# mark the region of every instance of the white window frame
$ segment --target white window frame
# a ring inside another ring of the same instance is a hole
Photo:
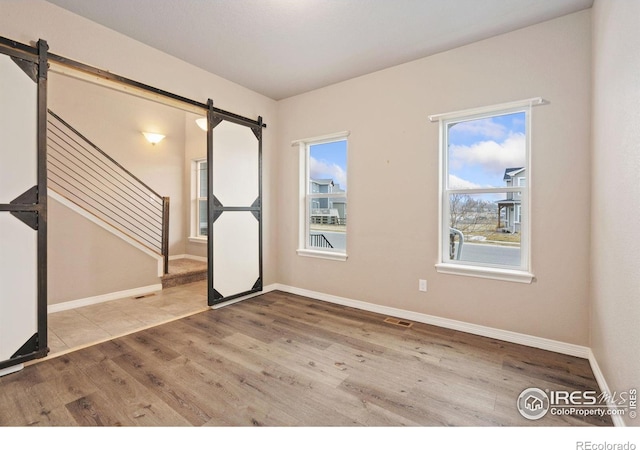
[[[191,172],[192,176],[191,203],[191,230],[189,240],[190,242],[199,243],[207,243],[207,235],[200,235],[200,219],[199,204],[201,200],[207,201],[207,197],[200,197],[200,165],[207,162],[206,158],[193,159],[191,165],[192,168]]]
[[[517,185],[518,187],[522,187],[526,186],[526,177],[517,177]],[[520,197],[522,193],[518,193],[517,196]]]
[[[320,250],[309,246],[310,218],[309,203],[314,198],[347,198],[347,192],[333,193],[322,193],[314,194],[310,193],[309,162],[310,146],[320,144],[341,141],[348,141],[349,131],[344,131],[338,133],[293,141],[292,146],[297,147],[299,152],[299,235],[297,253],[299,256],[320,258],[341,261],[346,261],[348,257],[346,249],[326,249]],[[348,157],[348,146],[347,148],[347,159]]]
[[[430,122],[439,122],[440,130],[440,145],[439,150],[440,168],[439,179],[440,183],[439,216],[439,247],[438,261],[435,266],[438,273],[442,273],[524,283],[531,283],[534,277],[531,268],[530,238],[531,234],[531,214],[530,203],[531,181],[522,186],[501,187],[472,189],[449,189],[448,184],[448,129],[450,124],[463,121],[474,120],[521,112],[525,112],[526,128],[526,141],[525,170],[529,179],[533,179],[531,171],[531,106],[540,105],[547,103],[541,98],[534,98],[520,101],[430,116]],[[497,193],[501,194],[510,192],[520,193],[521,207],[524,214],[520,224],[521,240],[521,258],[519,267],[505,266],[454,260],[449,258],[449,207],[449,195],[457,193],[462,194],[486,194]]]

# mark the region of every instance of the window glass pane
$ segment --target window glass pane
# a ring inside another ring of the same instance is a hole
[[[343,140],[333,142],[311,145],[309,147],[309,193],[338,193],[347,191],[347,140]]]
[[[207,223],[207,200],[198,200],[198,234],[201,236],[207,236],[207,232],[208,228]]]
[[[493,265],[498,265],[519,267],[521,255],[521,215],[520,200],[516,193],[497,194],[449,194],[450,221],[449,226],[449,238],[447,245],[449,259]]]
[[[207,162],[206,161],[198,163],[199,190],[198,197],[207,197],[207,179],[208,181],[207,172]]]
[[[517,187],[518,179],[526,176],[520,170],[524,168],[526,163],[526,117],[525,112],[514,113],[452,123],[448,125],[448,189],[467,189],[508,186]]]
[[[314,198],[309,200],[309,234],[307,244],[308,248],[314,248],[330,250],[339,250],[346,251],[346,198]]]

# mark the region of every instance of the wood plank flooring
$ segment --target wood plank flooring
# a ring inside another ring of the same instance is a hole
[[[516,400],[523,388],[599,390],[586,360],[417,323],[408,328],[384,322],[384,316],[274,291],[218,310],[210,310],[27,366],[23,371],[0,378],[0,426],[451,426],[573,426],[612,425],[608,418],[547,415],[536,422],[523,418],[516,409]]]

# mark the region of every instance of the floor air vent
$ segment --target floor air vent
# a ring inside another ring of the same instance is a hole
[[[156,294],[154,293],[150,293],[148,294],[132,297],[135,299],[140,299],[155,296]]]
[[[400,326],[407,328],[410,328],[413,324],[414,323],[403,320],[389,317],[384,320],[384,322]]]

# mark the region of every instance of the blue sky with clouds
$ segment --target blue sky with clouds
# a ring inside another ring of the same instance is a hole
[[[526,120],[524,111],[510,114],[455,123],[449,129],[449,158],[448,163],[450,188],[505,187],[503,179],[505,168],[524,166],[526,155],[526,138],[525,134]],[[346,191],[347,185],[347,140],[311,145],[310,150],[310,177],[316,179],[331,179]]]
[[[313,179],[331,179],[343,189],[346,191],[347,185],[347,141],[344,140],[327,143],[311,145],[309,163],[310,177]]]
[[[449,187],[456,189],[487,187],[501,187],[505,186],[503,179],[505,168],[524,166],[526,157],[525,112],[510,114],[455,123],[449,127],[449,157],[448,161],[449,175]]]

